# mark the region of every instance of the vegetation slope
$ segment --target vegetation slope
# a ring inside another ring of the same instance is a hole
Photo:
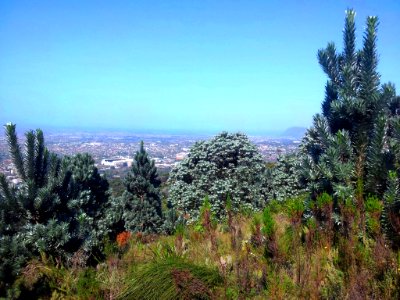
[[[372,16],[367,19],[362,49],[355,50],[355,12],[350,10],[346,13],[343,50],[340,54],[333,43],[318,52],[318,59],[328,78],[321,114],[315,116],[313,126],[306,132],[297,155],[280,158],[274,166],[264,164],[255,148],[244,135],[223,133],[208,141],[196,144],[186,160],[174,170],[164,187],[169,193],[163,198],[156,168],[141,144],[130,173],[125,179],[123,196],[111,197],[107,181],[100,177],[89,155],[60,158],[45,149],[42,131],[27,132],[24,150],[18,144],[14,124],[6,125],[6,131],[13,162],[23,182],[19,187],[12,186],[0,175],[0,296],[12,299],[100,299],[398,299],[400,295],[400,195],[399,187],[400,145],[400,99],[396,94],[394,84],[380,84],[376,46],[378,19]]]

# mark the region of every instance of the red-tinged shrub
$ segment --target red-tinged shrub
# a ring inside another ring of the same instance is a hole
[[[124,231],[117,235],[116,241],[119,247],[122,248],[126,246],[128,242],[131,237],[131,233],[127,231]]]

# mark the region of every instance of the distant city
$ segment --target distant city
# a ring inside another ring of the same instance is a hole
[[[46,145],[49,150],[56,153],[61,156],[68,155],[73,155],[79,153],[87,153],[91,154],[100,172],[112,177],[120,177],[129,170],[135,154],[139,147],[140,141],[143,141],[145,147],[149,154],[155,161],[157,168],[162,172],[168,172],[188,154],[192,145],[197,141],[209,139],[213,135],[190,135],[146,134],[106,133],[81,132],[79,133],[60,133],[46,134],[45,139]],[[297,138],[293,137],[284,137],[274,138],[258,136],[249,136],[250,140],[255,143],[266,162],[275,162],[279,155],[287,154],[295,152],[298,148],[300,141],[299,135]],[[7,142],[4,136],[0,136],[0,172],[6,175],[9,180],[15,184],[20,182],[8,153],[8,147]],[[23,135],[18,138],[21,145],[25,142]]]

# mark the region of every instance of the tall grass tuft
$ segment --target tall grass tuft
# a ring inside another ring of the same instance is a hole
[[[145,300],[158,299],[209,299],[213,298],[213,288],[223,284],[223,280],[217,269],[193,264],[182,258],[177,256],[172,256],[152,261],[140,267],[131,273],[131,278],[127,284],[127,289],[120,295],[119,299],[141,299]]]

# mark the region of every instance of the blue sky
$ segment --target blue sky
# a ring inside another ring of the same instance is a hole
[[[310,126],[313,115],[320,111],[326,78],[319,66],[316,57],[317,50],[333,40],[341,50],[345,8],[353,7],[357,12],[357,36],[360,47],[366,15],[379,15],[378,49],[380,56],[379,70],[382,76],[382,82],[391,81],[400,89],[400,1],[336,0],[316,1],[207,1],[22,1],[0,0],[0,123],[12,121],[20,127],[71,128],[109,130],[171,130],[213,132],[224,130],[238,130],[250,133],[280,131],[292,126]]]

